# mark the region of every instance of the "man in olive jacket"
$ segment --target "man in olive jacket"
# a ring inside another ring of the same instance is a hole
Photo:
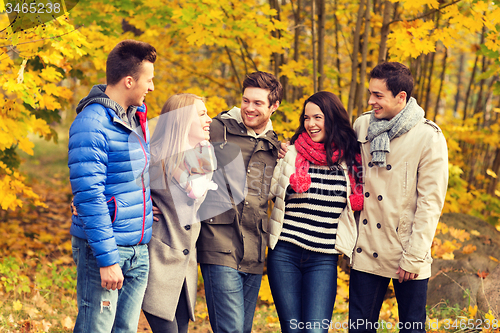
[[[222,113],[215,117],[210,127],[210,137],[215,149],[218,169],[214,173],[212,180],[218,184],[218,191],[209,191],[199,212],[202,225],[197,245],[198,251],[198,258],[203,276],[209,317],[213,332],[251,332],[254,313],[263,272],[267,242],[267,199],[273,172],[278,157],[279,145],[278,137],[273,129],[270,117],[277,109],[282,99],[282,87],[278,80],[271,74],[263,72],[254,72],[246,77],[243,86],[241,109],[237,108]]]
[[[369,90],[370,94],[369,104],[373,109],[358,118],[354,125],[361,147],[365,185],[365,198],[358,225],[358,237],[352,258],[349,298],[349,332],[376,332],[380,311],[389,282],[392,278],[398,304],[400,332],[425,332],[427,284],[431,273],[431,245],[444,203],[448,180],[448,161],[446,140],[438,126],[424,117],[424,111],[411,96],[413,80],[410,70],[402,64],[395,62],[381,63],[370,72]]]

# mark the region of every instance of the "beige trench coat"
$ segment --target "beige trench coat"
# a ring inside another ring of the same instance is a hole
[[[364,190],[365,194],[364,205],[358,224],[358,240],[354,251],[352,267],[357,270],[391,278],[398,278],[396,272],[399,266],[407,272],[419,274],[418,279],[428,278],[431,274],[431,245],[444,202],[448,181],[448,160],[446,140],[438,126],[432,122],[424,118],[408,132],[390,141],[390,151],[387,155],[387,168],[373,166],[371,162],[370,143],[367,139],[367,133],[371,111],[367,112],[357,119],[354,125],[361,147],[365,183]]]
[[[275,197],[275,203],[271,215],[269,225],[269,246],[272,250],[277,243],[282,230],[285,212],[285,201],[286,191],[290,183],[290,176],[296,171],[295,164],[295,160],[298,154],[293,144],[289,148],[284,158],[280,159],[274,170],[269,197],[269,201]],[[357,234],[355,218],[351,207],[350,200],[347,200],[347,206],[342,212],[339,218],[335,246],[336,250],[351,258],[356,241]],[[351,195],[351,190],[346,163],[341,163],[347,182],[347,199]]]
[[[166,183],[162,167],[155,164],[150,166],[151,184],[151,196],[156,206],[161,210],[162,214],[158,216],[160,220],[153,223],[152,239],[148,245],[150,263],[150,267],[147,286],[142,306],[144,310],[158,317],[171,321],[175,318],[178,303],[183,287],[185,291],[189,318],[194,321],[196,316],[194,311],[196,299],[198,276],[196,242],[199,235],[201,226],[198,214],[198,209],[206,196],[194,200],[188,197],[186,193],[174,179]]]

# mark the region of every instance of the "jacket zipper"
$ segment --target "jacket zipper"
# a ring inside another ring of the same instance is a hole
[[[146,211],[146,190],[144,182],[144,172],[146,168],[148,163],[147,154],[141,141],[139,136],[134,132],[139,138],[139,142],[143,151],[145,158],[145,165],[141,174],[141,180],[143,196],[143,214],[142,229],[141,238],[139,242],[138,243],[139,245],[142,241],[144,236],[145,225]]]

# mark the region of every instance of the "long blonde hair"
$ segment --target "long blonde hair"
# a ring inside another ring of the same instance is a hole
[[[155,130],[151,140],[151,164],[164,162],[164,169],[167,179],[171,178],[174,171],[184,162],[185,151],[189,141],[189,132],[191,124],[194,120],[193,117],[197,116],[194,103],[197,100],[205,101],[202,97],[188,93],[181,93],[172,96],[167,100],[163,107]]]

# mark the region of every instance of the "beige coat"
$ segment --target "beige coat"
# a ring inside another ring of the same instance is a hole
[[[272,250],[277,243],[280,234],[282,230],[285,212],[285,199],[286,191],[290,183],[290,177],[295,171],[295,160],[298,152],[292,144],[289,148],[284,158],[279,160],[278,164],[274,170],[269,197],[271,199],[276,198],[269,224],[269,246]],[[349,199],[348,198],[346,208],[343,210],[339,220],[335,245],[335,249],[351,258],[356,241],[357,231],[354,216]],[[347,166],[344,162],[340,163],[347,181],[347,199],[351,193],[350,183],[347,171]]]
[[[367,112],[357,119],[354,125],[361,147],[365,183],[364,190],[365,194],[364,207],[360,216],[358,228],[359,234],[352,265],[354,269],[390,278],[397,278],[398,266],[408,272],[419,274],[418,279],[428,278],[431,274],[431,245],[444,202],[448,181],[448,160],[446,140],[438,126],[432,122],[424,118],[408,132],[390,141],[390,151],[387,155],[387,167],[383,168],[371,165],[370,143],[367,139],[367,131],[371,112]]]
[[[147,286],[142,307],[146,311],[156,316],[170,321],[174,319],[182,288],[184,288],[187,300],[188,314],[191,320],[195,320],[194,308],[196,300],[198,276],[196,242],[199,235],[201,226],[197,212],[205,196],[195,200],[188,197],[184,189],[174,180],[166,184],[162,166],[154,164],[150,166],[151,184],[151,196],[156,206],[161,210],[162,214],[158,216],[160,220],[153,223],[152,239],[148,245],[150,262],[150,267]]]

